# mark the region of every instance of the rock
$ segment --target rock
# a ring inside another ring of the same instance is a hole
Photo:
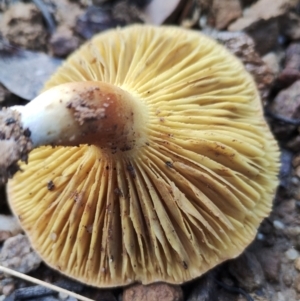
[[[250,36],[251,36],[255,43],[255,48],[257,52],[261,55],[263,55],[277,48],[278,44],[278,37],[280,33],[280,29],[279,27],[278,20],[273,18],[266,20],[262,19],[252,24],[243,30]]]
[[[294,281],[294,285],[295,289],[299,294],[300,292],[300,275],[298,274],[295,279]]]
[[[59,300],[64,301],[69,297],[67,293],[63,292],[59,292],[58,296]]]
[[[85,39],[89,39],[95,34],[103,31],[117,26],[121,26],[125,25],[125,23],[115,19],[112,15],[112,9],[104,9],[103,7],[89,6],[87,10],[77,18],[75,28],[74,26],[75,32]]]
[[[286,51],[285,58],[284,68],[280,74],[279,75],[278,80],[281,84],[282,86],[286,86],[290,85],[296,81],[300,79],[300,43],[293,43],[291,44],[290,44]]]
[[[284,117],[292,119],[296,119],[300,118],[300,80],[298,80],[292,85],[288,88],[280,91],[274,100],[271,107],[272,111],[276,114],[279,114]]]
[[[145,23],[145,16],[140,9],[130,3],[130,1],[108,1],[106,5],[96,6],[91,4],[86,10],[86,11],[77,18],[75,28],[75,32],[85,39],[89,39],[95,34],[111,28],[114,28],[118,26],[124,26],[128,24],[139,23]]]
[[[41,13],[34,4],[18,2],[17,4],[11,5],[4,15],[0,26],[2,33],[10,42],[28,49],[35,50],[45,50],[47,41],[47,32],[43,22],[43,18]]]
[[[284,234],[285,234],[289,237],[296,237],[300,235],[300,226],[291,226],[287,228],[286,228],[284,232]]]
[[[227,28],[228,25],[233,21],[242,16],[242,12],[241,5],[239,1],[240,0],[213,0],[213,2],[210,11],[210,19],[213,19],[214,27],[219,30]]]
[[[52,55],[59,57],[65,57],[67,56],[78,48],[80,44],[80,40],[75,36],[73,35],[72,31],[65,27],[61,27],[57,29],[57,30],[52,36],[49,42],[50,44],[50,48]]]
[[[287,287],[291,287],[295,278],[296,274],[295,270],[293,269],[288,265],[282,265],[281,268],[281,277],[283,282]]]
[[[291,183],[296,186],[298,186],[300,183],[300,179],[298,177],[292,176],[291,179]],[[300,209],[300,202],[298,201],[296,201],[297,210],[298,209]]]
[[[292,152],[285,149],[282,149],[281,152],[280,161],[281,163],[279,177],[280,181],[280,185],[285,188],[288,189],[289,185],[291,181],[292,169],[292,162],[294,155]]]
[[[240,18],[234,22],[228,27],[230,31],[244,31],[250,35],[254,40],[256,44],[256,49],[261,55],[265,54],[280,44],[280,40],[293,37],[293,38],[298,39],[300,34],[299,23],[300,25],[300,17],[295,14],[290,12],[290,10],[294,10],[297,6],[297,0],[259,0],[249,8],[245,10],[242,18]]]
[[[277,252],[276,253],[273,249],[267,248],[262,248],[264,249],[259,248],[259,249],[255,251],[255,254],[262,267],[265,276],[268,281],[275,283],[279,282],[280,268],[280,260],[281,254]]]
[[[155,300],[164,301],[179,301],[183,300],[183,293],[180,286],[175,286],[164,283],[155,283],[146,286],[139,284],[134,285],[124,289],[123,294],[123,301],[151,301]]]
[[[0,86],[0,104],[2,105],[1,103],[5,101],[12,95],[10,91],[5,88],[1,83]]]
[[[274,220],[273,223],[274,228],[278,230],[282,230],[286,227],[285,226],[282,222],[278,220]]]
[[[296,292],[292,289],[287,289],[281,292],[277,292],[277,299],[273,299],[271,300],[282,301],[293,301],[291,300],[295,301],[298,300],[297,295],[296,297]]]
[[[116,1],[116,4],[112,6],[112,18],[116,20],[122,24],[126,24],[141,23],[145,22],[145,16],[139,8],[131,3],[134,1]],[[151,4],[152,0],[150,3]]]
[[[294,174],[298,177],[300,177],[300,166],[297,166],[295,169],[295,173]]]
[[[105,290],[98,291],[98,289],[96,293],[91,295],[90,297],[94,300],[101,301],[117,301],[116,297],[115,297],[111,291],[103,291]]]
[[[201,17],[201,12],[203,13],[203,11],[201,7],[200,1],[197,1],[189,0],[183,5],[185,5],[180,15],[179,22],[180,26],[191,29],[192,28],[198,27],[202,28],[206,26],[207,16],[203,14]],[[169,2],[167,1],[163,2],[159,0],[156,0],[157,2],[162,3]]]
[[[85,9],[76,3],[77,1],[59,0],[61,1],[55,1],[55,7],[53,12],[52,13],[55,18],[57,24],[65,26],[70,29],[73,29],[75,26],[77,18],[83,13]]]
[[[22,232],[21,226],[20,225],[16,218],[12,216],[8,216],[0,214],[0,241],[3,241]]]
[[[261,95],[262,99],[265,100],[268,98],[269,92],[275,80],[275,76],[272,71],[261,58],[259,54],[255,51],[255,45],[253,40],[250,36],[246,34],[241,32],[238,33],[210,31],[204,31],[204,33],[216,39],[221,43],[231,52],[237,56],[243,63],[248,72],[252,74],[254,78]]]
[[[214,279],[212,273],[207,273],[199,279],[195,281],[194,285],[192,286],[194,287],[191,292],[188,296],[186,300],[187,301],[204,301],[213,300],[217,299],[218,291],[215,280]]]
[[[40,264],[42,260],[36,253],[36,252],[32,250],[29,242],[27,237],[21,234],[16,235],[16,236],[9,238],[4,242],[3,247],[0,253],[0,264],[4,266],[15,270],[23,273],[27,273],[37,268]]]
[[[2,293],[6,296],[10,295],[15,289],[15,285],[13,283],[5,285],[2,289]]]
[[[295,199],[291,198],[293,199],[288,199],[283,202],[278,206],[277,211],[278,217],[281,218],[283,223],[288,224],[292,224],[295,222],[295,218],[293,214],[295,212],[296,208],[296,203]]]
[[[54,291],[49,288],[42,286],[38,285],[34,285],[32,286],[18,288],[14,291],[14,295],[16,300],[34,300],[38,299],[39,300],[43,298],[51,297],[58,294]]]
[[[295,260],[294,265],[296,269],[296,270],[300,271],[300,257],[299,257]]]
[[[296,81],[300,79],[300,72],[294,69],[290,69],[286,68],[287,69],[283,69],[281,73],[280,73],[278,77],[278,81],[283,88],[288,86],[292,84]]]
[[[233,277],[234,276],[239,283],[239,286],[247,291],[252,291],[258,289],[262,287],[265,281],[263,270],[259,262],[254,254],[250,252],[246,251],[240,256],[236,259],[229,262],[228,267],[229,271]]]
[[[185,13],[185,9],[184,6],[186,1],[184,0],[170,0],[166,1],[156,0],[152,0],[148,4],[143,11],[144,15],[145,14],[146,21],[152,24],[159,25],[163,24],[167,20],[174,19],[175,16],[178,15],[178,12],[182,13],[181,12]]]
[[[300,206],[300,185],[292,185],[294,186],[293,189],[293,198],[294,196],[297,200],[297,209],[299,212]],[[298,245],[297,249],[299,249],[300,251],[300,240],[298,237]],[[300,182],[300,181],[298,178],[297,180]],[[298,184],[300,184],[299,182]]]
[[[256,236],[256,239],[259,241],[264,241],[266,239],[264,234],[263,234],[259,232],[258,232]]]
[[[279,55],[274,52],[270,52],[268,53],[262,57],[262,59],[275,76],[280,72],[280,59]]]
[[[293,248],[289,248],[291,249],[288,249],[285,253],[286,258],[291,261],[292,261],[299,257],[299,255],[298,251]]]
[[[0,57],[0,70],[5,70],[5,72],[0,72],[0,81],[9,91],[18,96],[29,101],[38,95],[45,83],[62,62],[62,59],[54,58],[42,52],[31,51],[20,48],[16,48],[8,43],[3,46],[3,48]]]
[[[286,50],[285,62],[284,67],[287,69],[296,69],[294,70],[300,71],[300,43],[298,42],[296,43],[291,43]]]
[[[246,10],[245,11],[243,17],[237,20],[229,26],[229,30],[234,31],[238,31],[242,30],[259,20],[266,20],[280,16],[288,12],[292,8],[296,8],[298,0],[259,0]]]
[[[84,288],[84,284],[68,278],[62,277],[62,278],[55,282],[53,283],[56,285],[67,290],[72,291],[77,293],[81,293],[82,292]]]
[[[251,5],[252,4],[258,0],[240,0],[243,7],[247,7]]]
[[[293,12],[289,12],[282,17],[280,21],[280,29],[282,34],[286,37],[291,40],[299,40],[300,36],[300,16]]]
[[[296,155],[298,156],[293,157],[292,164],[293,167],[295,168],[299,166],[300,166],[300,155]]]
[[[297,129],[297,126],[290,122],[289,123],[289,119],[300,119],[300,80],[297,80],[289,87],[280,91],[275,98],[271,104],[270,109],[274,114],[287,119],[288,121],[283,124],[279,123],[273,123],[273,132],[277,138],[285,140],[289,138],[288,144],[286,145],[290,150],[296,149],[297,151],[297,146],[300,145],[300,138],[294,137],[298,129],[299,133],[299,128]]]

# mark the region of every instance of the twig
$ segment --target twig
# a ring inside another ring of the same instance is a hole
[[[75,293],[70,291],[48,283],[38,279],[32,277],[21,273],[16,271],[9,268],[4,267],[0,265],[0,271],[3,271],[1,272],[6,273],[13,276],[38,285],[41,285],[54,291],[61,293],[63,293],[82,301],[95,301],[91,299]]]

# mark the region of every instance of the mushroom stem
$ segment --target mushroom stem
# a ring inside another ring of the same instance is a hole
[[[31,137],[34,147],[45,145],[50,145],[75,146],[81,144],[91,144],[110,149],[114,152],[129,150],[135,147],[139,140],[143,126],[145,116],[143,104],[123,89],[103,82],[90,82],[73,82],[60,85],[48,90],[37,97],[24,107],[18,106],[14,107],[21,115],[21,122],[24,129],[28,128],[31,133]]]
[[[57,86],[41,94],[25,106],[16,106],[0,111],[0,185],[5,183],[19,169],[18,160],[26,161],[28,153],[34,148],[44,145],[60,146],[77,146],[81,144],[92,144],[108,150],[114,153],[132,150],[143,144],[145,138],[144,131],[147,110],[142,102],[136,99],[123,89],[104,82],[86,82],[67,83]]]

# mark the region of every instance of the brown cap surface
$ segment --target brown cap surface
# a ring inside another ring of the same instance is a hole
[[[260,223],[270,212],[277,183],[277,174],[279,166],[279,152],[278,147],[263,117],[261,104],[255,84],[240,62],[224,48],[200,33],[173,27],[156,27],[139,25],[105,32],[98,35],[74,53],[48,82],[46,88],[69,82],[86,81],[103,81],[120,87],[144,103],[148,111],[146,123],[145,142],[136,149],[113,154],[105,148],[85,145],[78,147],[41,147],[30,154],[29,161],[8,185],[9,200],[14,213],[18,216],[34,247],[46,263],[71,277],[91,285],[102,287],[126,285],[138,281],[145,284],[158,281],[181,283],[199,276],[223,261],[238,256],[253,239]]]

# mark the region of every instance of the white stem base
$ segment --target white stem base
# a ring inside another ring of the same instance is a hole
[[[127,92],[119,88],[109,84],[101,82],[80,82],[63,84],[48,90],[40,95],[25,106],[16,106],[14,109],[20,112],[23,128],[28,128],[31,133],[31,137],[34,147],[45,145],[54,145],[73,146],[81,144],[94,144],[106,148],[110,148],[115,152],[119,150],[123,151],[134,148],[141,139],[146,116],[145,115],[146,110],[141,102],[136,100]]]

